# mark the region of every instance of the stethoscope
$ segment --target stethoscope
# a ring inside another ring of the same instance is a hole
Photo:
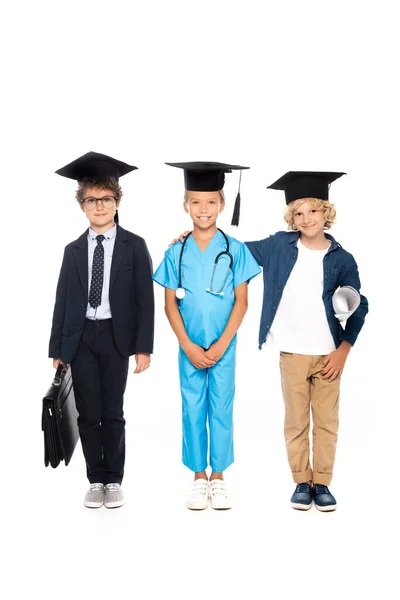
[[[222,251],[215,257],[213,269],[210,284],[206,291],[215,295],[224,295],[223,289],[227,280],[228,276],[233,264],[233,257],[230,252],[230,247],[228,238],[226,235],[221,229],[217,228],[224,237],[226,245],[226,249]],[[218,291],[213,291],[214,276],[219,259],[225,255],[229,258],[229,265],[222,285]],[[176,290],[176,297],[179,299],[184,299],[186,292],[182,285],[182,258],[186,243],[192,232],[190,232],[185,238],[182,245],[179,258],[178,277],[179,278],[178,287]]]

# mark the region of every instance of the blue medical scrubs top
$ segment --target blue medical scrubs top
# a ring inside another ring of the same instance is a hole
[[[226,250],[226,243],[222,234],[217,231],[203,253],[192,236],[188,238],[182,255],[181,283],[186,292],[185,297],[177,302],[187,334],[192,342],[207,349],[220,338],[226,326],[235,301],[234,288],[251,279],[262,271],[245,244],[229,236],[230,252],[234,258],[231,270],[229,266],[229,258],[224,254],[219,260],[214,275],[212,287],[212,291],[219,291],[227,274],[227,279],[222,290],[224,294],[215,294],[205,291],[210,288],[215,258],[220,252]],[[165,256],[154,275],[152,279],[164,287],[175,290],[179,287],[179,258],[182,246],[181,242],[177,242],[165,252]]]

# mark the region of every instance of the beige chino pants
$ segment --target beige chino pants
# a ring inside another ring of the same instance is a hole
[[[281,385],[285,404],[285,413],[284,432],[288,459],[294,481],[298,483],[310,481],[328,486],[331,482],[335,457],[339,422],[339,396],[340,380],[336,379],[330,383],[327,379],[322,379],[321,371],[324,356],[318,355],[305,355],[280,352]],[[313,467],[310,466],[310,445],[309,441],[310,421],[310,407],[312,412],[313,427],[312,431],[313,443]]]

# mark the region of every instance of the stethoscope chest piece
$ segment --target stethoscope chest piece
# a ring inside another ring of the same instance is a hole
[[[186,293],[185,289],[181,287],[178,287],[176,290],[176,297],[179,299],[183,299],[185,297]]]

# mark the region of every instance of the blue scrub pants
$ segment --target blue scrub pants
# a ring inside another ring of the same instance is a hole
[[[183,464],[196,473],[205,470],[209,464],[214,472],[224,471],[234,461],[233,442],[233,406],[235,387],[236,338],[215,366],[207,369],[198,369],[194,367],[180,346],[179,353],[179,366],[182,401],[183,441],[182,456]],[[210,440],[209,463],[208,460],[208,430]]]

